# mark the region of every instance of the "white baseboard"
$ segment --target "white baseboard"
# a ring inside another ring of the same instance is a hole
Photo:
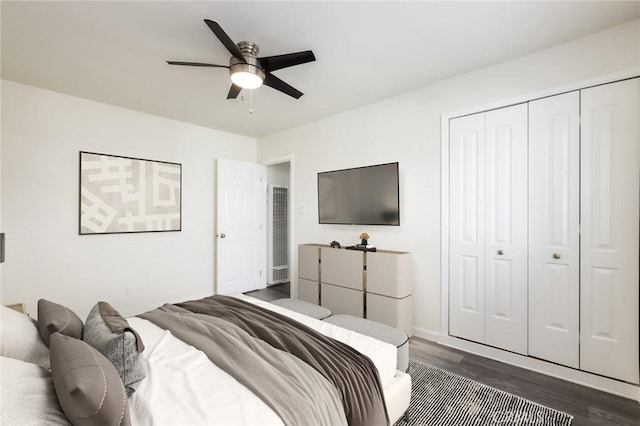
[[[423,339],[435,342],[438,342],[441,336],[441,333],[429,330],[416,327],[413,327],[413,335],[417,337],[423,338]]]
[[[550,376],[609,393],[640,402],[640,387],[635,385],[611,379],[551,363],[476,343],[446,335],[440,334],[437,343],[471,353]],[[417,331],[416,336],[422,337]],[[433,340],[427,337],[423,338]]]

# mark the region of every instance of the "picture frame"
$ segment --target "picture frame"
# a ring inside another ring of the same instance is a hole
[[[182,165],[178,163],[150,160],[123,156],[80,151],[79,156],[79,235],[111,234],[151,232],[170,232],[181,231],[182,185]]]

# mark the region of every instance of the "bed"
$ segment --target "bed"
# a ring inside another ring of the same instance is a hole
[[[328,337],[329,345],[336,345],[347,353],[355,349],[357,356],[366,359],[354,362],[357,370],[364,364],[369,365],[382,395],[382,403],[362,403],[364,392],[352,387],[352,382],[332,383],[339,391],[327,386],[323,377],[318,378],[314,369],[278,349],[274,358],[280,358],[280,369],[263,378],[265,362],[273,363],[271,352],[262,353],[265,342],[251,343],[246,361],[225,355],[218,363],[212,362],[215,352],[227,350],[235,351],[235,341],[229,344],[226,337],[222,339],[223,345],[207,349],[197,348],[200,337],[177,337],[190,328],[199,328],[183,319],[174,331],[163,326],[164,317],[188,318],[180,304],[163,308],[165,312],[152,312],[125,319],[126,328],[136,333],[122,333],[145,347],[139,354],[144,366],[144,378],[135,384],[135,391],[126,399],[128,414],[122,409],[122,419],[128,417],[132,425],[271,425],[296,424],[357,424],[359,420],[369,424],[366,412],[354,413],[353,402],[346,403],[340,392],[355,394],[347,397],[362,405],[357,411],[384,410],[386,419],[381,422],[378,415],[374,424],[394,423],[409,407],[411,380],[408,375],[396,370],[396,347],[374,339],[241,294],[229,300],[233,307],[247,305],[249,310],[295,324],[312,336],[318,333],[321,343]],[[7,346],[16,346],[7,330],[8,324],[21,323],[11,328],[20,330],[21,341],[33,341],[35,325],[13,316],[9,320],[3,308],[2,327],[2,424],[27,424],[31,423],[70,424],[95,424],[68,408],[69,398],[62,397],[58,384],[53,382],[59,367],[54,367],[54,356],[50,355],[52,373],[47,372],[46,346],[31,342],[17,354],[7,354]],[[342,364],[350,365],[351,361],[339,362],[323,353],[319,358],[328,358],[328,365],[338,371],[334,376],[343,376]],[[264,339],[288,340],[272,333],[276,326],[269,326],[260,331],[268,334]],[[208,329],[216,328],[217,320],[207,317]],[[51,344],[60,341],[60,333],[52,333]],[[31,399],[20,399],[21,389],[30,394]],[[355,372],[356,382],[370,373]],[[72,344],[82,344],[77,338],[64,336]],[[190,317],[205,317],[202,313],[189,312]],[[117,365],[117,359],[99,371]],[[68,404],[63,413],[58,401]],[[251,315],[242,312],[239,322]],[[257,381],[263,387],[253,388]],[[336,408],[336,397],[341,406]],[[70,349],[74,355],[78,349]]]

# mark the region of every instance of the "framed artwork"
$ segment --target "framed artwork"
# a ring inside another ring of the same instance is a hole
[[[181,164],[80,151],[79,235],[121,233],[181,231]]]

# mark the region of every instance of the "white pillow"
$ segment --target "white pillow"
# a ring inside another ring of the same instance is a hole
[[[0,387],[1,396],[0,403],[0,425],[22,425],[26,426],[47,425],[70,425],[58,402],[50,373],[40,366],[12,358],[0,357],[0,376],[2,383]]]
[[[42,340],[39,333],[36,321],[30,318],[26,315],[4,306],[0,306],[0,355],[21,360],[26,362],[33,363],[48,369],[50,365],[49,358],[49,350]]]

